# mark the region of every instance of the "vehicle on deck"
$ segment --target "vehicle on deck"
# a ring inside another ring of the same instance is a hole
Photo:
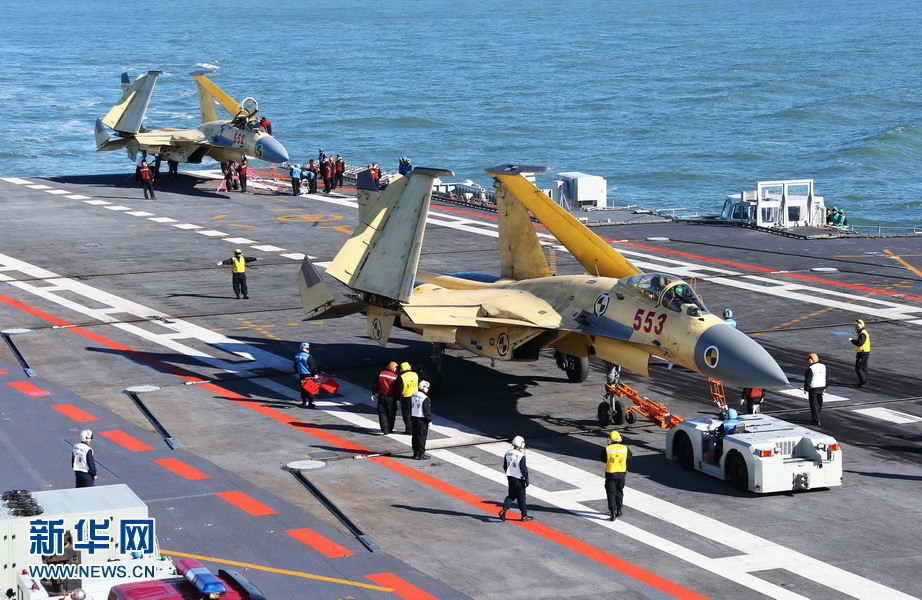
[[[667,458],[678,461],[685,470],[698,470],[723,480],[729,480],[740,490],[762,493],[831,487],[842,485],[842,450],[836,440],[831,436],[763,414],[740,415],[734,432],[721,436],[720,431],[721,420],[703,419],[688,420],[667,431],[665,453]]]

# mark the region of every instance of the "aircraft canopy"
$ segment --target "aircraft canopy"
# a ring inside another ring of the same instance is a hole
[[[623,280],[625,285],[651,298],[670,310],[681,311],[684,304],[694,304],[702,314],[710,312],[689,284],[677,277],[662,273],[644,273],[631,276]]]

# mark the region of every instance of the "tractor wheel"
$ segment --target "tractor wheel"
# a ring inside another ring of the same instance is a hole
[[[679,463],[682,468],[689,471],[694,470],[694,453],[691,442],[687,434],[683,432],[680,432],[675,435],[673,442],[673,455],[677,457]]]
[[[749,491],[749,484],[748,469],[745,460],[737,452],[733,452],[727,457],[726,464],[726,474],[728,478],[739,491]]]

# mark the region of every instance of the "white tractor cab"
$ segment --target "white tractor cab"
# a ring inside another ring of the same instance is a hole
[[[814,195],[814,181],[810,179],[757,182],[757,189],[729,195],[725,201],[719,219],[724,221],[766,228],[821,227],[826,226],[826,209],[823,197]]]
[[[731,481],[740,490],[761,493],[832,487],[842,485],[842,450],[833,437],[762,414],[737,416],[739,422],[734,432],[720,436],[721,420],[697,419],[683,422],[667,432],[665,454],[667,458],[678,461],[686,470],[698,470],[717,478]]]

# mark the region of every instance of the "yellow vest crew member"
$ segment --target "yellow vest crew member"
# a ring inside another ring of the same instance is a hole
[[[242,293],[244,299],[249,299],[246,278],[246,264],[250,262],[261,260],[261,258],[243,257],[241,249],[235,249],[233,257],[217,263],[218,266],[225,265],[230,265],[232,274],[232,287],[237,299],[240,299]]]
[[[609,520],[613,521],[622,514],[623,494],[627,469],[631,458],[631,453],[627,446],[621,443],[622,439],[619,431],[612,431],[609,435],[610,444],[602,452],[602,460],[605,464],[605,487],[609,510]]]
[[[856,334],[856,338],[849,338],[851,342],[856,348],[856,352],[855,369],[858,380],[857,387],[862,387],[868,383],[868,361],[871,350],[871,341],[869,333],[866,329],[864,321],[859,319],[855,321],[854,325]]]
[[[402,419],[405,426],[405,433],[411,434],[411,398],[419,389],[419,377],[417,373],[413,371],[411,366],[407,361],[400,364],[400,375],[396,382],[396,387]]]

